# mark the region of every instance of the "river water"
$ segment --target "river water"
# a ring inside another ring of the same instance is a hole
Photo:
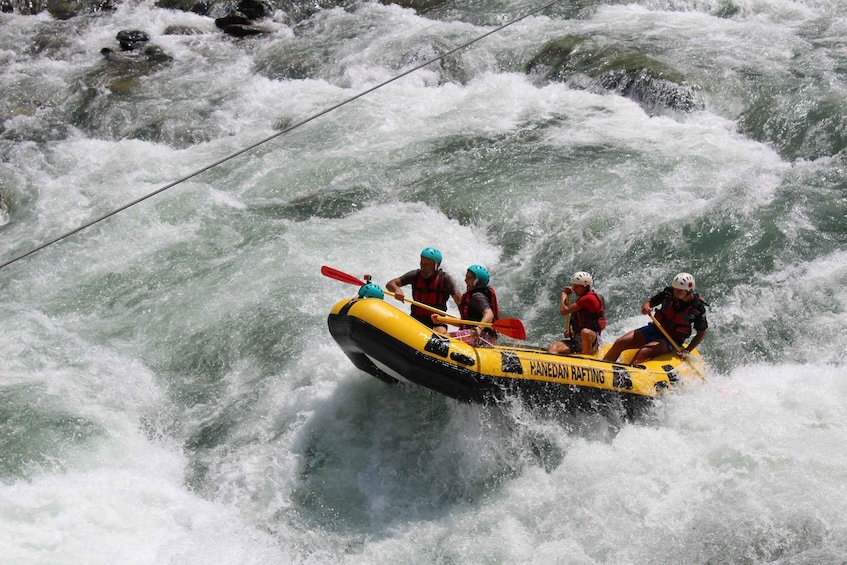
[[[558,4],[197,175],[192,174],[538,7],[530,1],[447,3],[425,12],[368,2],[321,8],[293,20],[283,8],[263,23],[272,33],[239,41],[220,32],[211,17],[162,9],[147,0],[119,3],[115,10],[56,22],[47,15],[0,14],[0,191],[10,206],[9,222],[0,229],[0,260],[6,261],[184,177],[190,178],[106,220],[0,269],[0,351],[0,561],[13,564],[484,563],[642,564],[669,563],[840,563],[847,559],[847,331],[847,22],[845,1],[736,0]],[[331,305],[357,289],[319,274],[322,264],[383,283],[414,267],[426,245],[442,250],[445,269],[459,279],[471,262],[487,265],[505,316],[523,320],[530,344],[544,345],[561,335],[558,293],[575,270],[589,270],[608,305],[607,341],[645,322],[638,305],[680,271],[692,272],[709,305],[710,330],[703,346],[707,380],[659,402],[652,418],[619,426],[593,414],[537,413],[515,403],[490,407],[464,405],[421,389],[391,387],[355,369],[329,336],[325,320]],[[580,72],[559,81],[526,67],[547,42],[570,36],[660,62],[683,77],[698,103],[685,111],[604,89]],[[168,61],[107,61],[100,52],[124,29],[144,29]]]

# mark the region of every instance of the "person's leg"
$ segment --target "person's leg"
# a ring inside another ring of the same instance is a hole
[[[639,330],[632,330],[619,338],[613,343],[612,347],[608,350],[603,359],[607,361],[616,361],[623,350],[639,348],[641,347],[646,343],[642,334]]]
[[[637,351],[631,362],[632,365],[636,365],[660,355],[667,353],[670,349],[669,344],[663,340],[658,340],[646,344]]]
[[[548,353],[563,355],[570,354],[571,351],[566,342],[562,341],[557,341],[550,344],[547,349]]]
[[[587,328],[583,328],[580,333],[581,341],[581,353],[584,355],[590,355],[594,353],[595,346],[597,339],[597,334],[592,330]]]
[[[568,355],[578,350],[579,348],[577,340],[571,337],[565,337],[564,339],[552,343],[548,348],[548,352],[563,355]]]

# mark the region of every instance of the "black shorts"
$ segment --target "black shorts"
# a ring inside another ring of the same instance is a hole
[[[582,340],[580,335],[563,339],[560,341],[569,347],[571,353],[577,354],[581,354],[582,350]],[[594,343],[591,353],[596,353],[599,348],[599,343],[600,341],[598,336]]]
[[[431,315],[418,316],[416,315],[410,315],[424,325],[431,329],[437,326],[445,327],[446,328],[448,324],[440,323],[436,323],[438,324],[433,323]]]

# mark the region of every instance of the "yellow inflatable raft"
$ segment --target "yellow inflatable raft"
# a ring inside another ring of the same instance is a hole
[[[619,362],[607,362],[593,356],[548,354],[545,349],[503,346],[480,348],[434,332],[394,306],[378,298],[355,298],[338,302],[329,313],[328,326],[332,336],[356,367],[388,383],[407,382],[422,386],[462,401],[486,403],[501,401],[511,396],[518,396],[535,404],[561,403],[575,407],[595,406],[605,403],[621,403],[629,414],[651,400],[696,375],[689,363],[670,353],[635,366]],[[627,351],[621,358],[630,359],[635,351]],[[697,362],[699,355],[694,350],[691,360]]]

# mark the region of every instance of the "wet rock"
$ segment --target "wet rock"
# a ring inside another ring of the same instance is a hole
[[[155,6],[165,9],[170,9],[191,12],[201,15],[209,15],[212,8],[212,4],[205,0],[157,0]]]
[[[68,20],[80,15],[114,10],[115,7],[112,0],[48,0],[47,5],[48,12],[57,20]]]
[[[620,95],[635,101],[649,111],[665,108],[685,112],[703,109],[703,104],[698,98],[694,89],[688,85],[680,84],[652,75],[649,70],[643,69],[609,71],[598,77],[596,82],[601,88],[615,92]]]
[[[184,25],[169,25],[163,30],[163,35],[187,36],[194,35],[200,35],[206,33],[206,31],[195,27]]]
[[[137,62],[157,65],[170,62],[174,59],[162,50],[159,46],[152,45],[146,47],[142,50],[123,50],[117,51],[107,47],[101,48],[101,53],[108,61],[127,63]]]
[[[686,112],[700,109],[704,106],[697,96],[697,88],[687,83],[684,76],[666,65],[639,52],[615,47],[601,46],[577,37],[568,37],[547,43],[542,49],[526,66],[526,73],[542,76],[549,80],[567,82],[573,86],[601,91],[611,91],[635,101],[650,113],[667,109]]]
[[[281,13],[280,17],[288,26],[293,26],[300,22],[306,21],[320,11],[326,10],[345,5],[345,0],[313,0],[306,2],[295,0],[275,0],[274,5]]]
[[[235,11],[226,16],[215,19],[215,23],[218,28],[225,30],[229,26],[240,25],[244,25],[248,26],[252,24],[252,20],[242,13],[237,11]]]
[[[116,36],[122,50],[127,51],[132,51],[149,42],[150,40],[149,36],[146,32],[138,30],[121,30]]]
[[[223,28],[224,32],[235,37],[245,37],[258,35],[269,34],[274,30],[250,24],[235,24],[233,25],[229,25]]]
[[[147,45],[151,39],[146,32],[139,30],[122,30],[115,36],[120,46],[120,52],[108,47],[102,48],[100,52],[106,60],[114,62],[129,63],[144,63],[145,72],[153,69],[158,65],[168,63],[174,59],[166,53],[157,45]]]
[[[215,22],[216,26],[221,29],[226,33],[235,37],[245,37],[272,33],[273,29],[255,25],[252,19],[244,13],[240,11],[234,11],[227,15],[216,19]]]
[[[381,3],[389,5],[391,4],[395,4],[405,8],[410,8],[421,14],[424,14],[437,8],[446,3],[446,0],[381,0]]]
[[[114,9],[113,0],[0,0],[0,12],[7,13],[17,13],[21,15],[36,15],[46,11],[55,19],[60,21],[67,20],[80,15],[100,12]]]
[[[28,0],[24,1],[18,0],[4,0],[3,12],[15,12],[21,15],[37,15],[47,9],[47,4],[46,0]]]
[[[729,19],[737,15],[742,11],[739,5],[729,0],[722,0],[716,10],[711,11],[713,15],[719,18]]]
[[[241,0],[238,4],[236,10],[251,20],[255,20],[267,18],[273,16],[273,7],[267,2],[260,0]]]
[[[160,47],[156,45],[151,45],[144,48],[142,52],[143,55],[148,62],[159,64],[164,64],[172,61],[173,57],[169,55]]]

